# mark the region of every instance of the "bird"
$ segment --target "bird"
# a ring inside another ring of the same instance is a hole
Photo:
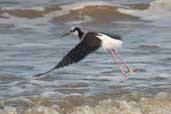
[[[77,35],[80,41],[76,46],[67,53],[57,65],[48,71],[46,72],[35,75],[33,76],[35,77],[39,77],[43,75],[47,74],[56,69],[62,68],[69,65],[76,63],[82,60],[87,56],[95,51],[101,47],[109,53],[111,54],[114,59],[117,66],[119,67],[120,71],[125,78],[126,79],[128,79],[127,73],[123,67],[121,67],[121,65],[122,63],[128,72],[132,72],[134,71],[130,68],[128,66],[121,58],[116,50],[118,48],[122,46],[123,42],[123,41],[120,35],[111,35],[106,33],[100,32],[91,32],[91,31],[86,33],[82,31],[79,27],[72,27],[69,32],[68,32],[61,36],[62,37],[68,36],[68,35],[72,34]],[[116,60],[118,59],[119,61]]]

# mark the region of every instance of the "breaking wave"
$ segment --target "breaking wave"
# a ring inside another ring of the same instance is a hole
[[[151,21],[152,21],[152,24],[162,26],[170,26],[171,24],[171,19],[170,21],[171,16],[171,12],[170,14],[171,8],[171,0],[157,0],[152,2],[151,2],[148,8],[143,10],[131,9],[125,9],[121,8],[117,10],[121,12],[122,13],[123,13],[134,16],[139,17],[144,20]]]
[[[1,101],[1,106],[0,113],[3,114],[171,114],[171,98],[170,94],[162,92],[161,92],[156,95],[157,96],[151,97],[145,97],[144,95],[138,94],[128,94],[115,96],[110,96],[110,98],[105,98],[104,96],[88,97],[73,96],[60,98],[59,99],[45,98],[31,97],[33,98],[25,98],[19,97],[21,98],[15,98]]]
[[[21,7],[4,7],[0,8],[0,19],[1,23],[7,23],[14,24],[17,22],[21,23],[23,21],[30,24],[32,23],[36,23],[40,24],[43,23],[47,23],[51,21],[56,22],[59,24],[80,24],[90,22],[94,20],[94,22],[105,23],[111,23],[111,22],[116,20],[117,21],[133,19],[135,19],[135,17],[125,14],[121,13],[116,10],[120,7],[122,7],[118,4],[113,4],[106,2],[101,2],[97,1],[99,2],[84,2],[76,3],[65,5],[60,5],[62,6],[57,5],[41,6],[25,8]]]
[[[129,5],[114,4],[109,2],[97,1],[82,2],[69,4],[65,5],[49,5],[45,6],[23,7],[4,7],[0,8],[0,22],[3,23],[8,23],[12,24],[25,22],[29,24],[45,24],[50,22],[54,22],[60,24],[71,25],[76,24],[80,24],[92,22],[100,24],[104,24],[111,23],[114,21],[125,21],[134,20],[132,21],[139,19],[139,17],[143,20],[153,21],[152,22],[152,24],[164,26],[170,26],[171,24],[170,18],[171,18],[170,12],[171,8],[171,0],[157,0],[155,1],[154,1],[149,4],[127,4]],[[129,9],[125,8],[129,7]]]

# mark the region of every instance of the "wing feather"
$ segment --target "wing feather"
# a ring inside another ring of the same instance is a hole
[[[42,75],[44,75],[54,70],[55,69],[62,68],[71,64],[77,63],[78,62],[85,58],[87,56],[91,53],[98,49],[101,45],[100,41],[101,42],[99,39],[93,39],[93,37],[88,36],[92,34],[90,34],[88,35],[83,39],[82,39],[78,45],[71,50],[68,54],[64,56],[62,60],[53,68],[48,71],[47,72],[36,75],[34,76],[38,77]]]
[[[74,48],[65,56],[63,58],[58,64],[55,68],[58,68],[70,65],[71,64],[76,63],[80,61],[90,54],[91,53],[98,49],[100,46],[98,43],[93,45],[89,44],[92,39],[88,38],[90,39],[84,39]],[[93,43],[92,41],[91,43]]]

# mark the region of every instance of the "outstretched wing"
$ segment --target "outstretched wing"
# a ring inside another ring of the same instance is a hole
[[[36,75],[34,76],[39,76],[44,75],[52,71],[52,70],[64,67],[74,63],[76,63],[80,61],[86,57],[88,55],[99,48],[101,45],[100,41],[101,42],[99,39],[94,39],[93,37],[89,37],[88,35],[83,39],[82,39],[80,43],[74,48],[65,56],[63,58],[55,67],[48,71],[44,73]]]

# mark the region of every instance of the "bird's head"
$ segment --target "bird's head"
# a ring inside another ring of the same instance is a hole
[[[71,27],[70,29],[70,33],[75,35],[79,35],[80,30],[81,31],[79,27]]]
[[[81,40],[81,38],[84,34],[79,27],[71,27],[69,32],[63,35],[62,37],[64,37],[71,34],[77,35]]]

